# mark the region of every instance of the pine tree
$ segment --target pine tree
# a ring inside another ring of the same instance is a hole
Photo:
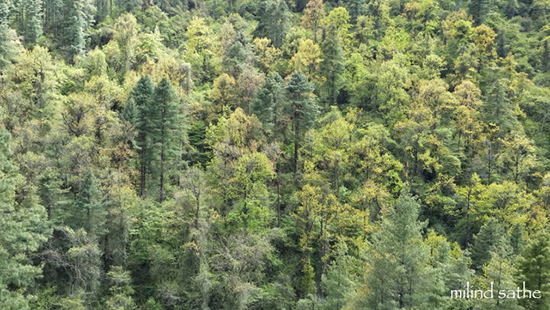
[[[137,19],[131,14],[123,14],[117,18],[113,26],[115,32],[113,38],[117,42],[120,52],[115,63],[120,82],[122,82],[127,71],[131,69],[132,65],[135,61],[135,52],[138,41],[137,37],[138,33],[137,28]]]
[[[0,3],[0,69],[6,68],[13,58],[15,54],[15,43],[16,37],[15,33],[9,26],[10,5],[7,1],[3,1],[5,2]]]
[[[71,223],[75,229],[84,228],[89,236],[98,236],[104,234],[103,230],[107,213],[106,210],[106,203],[103,199],[103,195],[99,181],[90,169],[85,175],[76,198]]]
[[[164,78],[157,86],[154,91],[153,100],[155,108],[158,112],[157,119],[155,119],[155,145],[158,146],[160,153],[160,188],[159,201],[162,202],[165,198],[165,166],[166,162],[174,157],[178,151],[177,144],[178,132],[181,127],[180,124],[179,107],[177,103],[177,98],[171,83],[168,79]]]
[[[300,205],[295,212],[296,224],[299,230],[300,234],[299,246],[302,253],[301,262],[301,273],[300,282],[298,290],[302,298],[306,298],[310,294],[314,294],[316,290],[315,285],[315,271],[312,262],[312,258],[316,242],[315,234],[315,228],[318,221],[318,212],[320,208],[321,193],[320,188],[316,186],[312,186],[308,184],[303,187],[301,191],[297,192],[297,196],[300,201]]]
[[[45,33],[54,35],[56,38],[60,33],[62,28],[63,14],[63,8],[64,0],[49,0],[44,2],[44,31]]]
[[[41,203],[45,208],[47,212],[47,219],[58,225],[60,207],[68,203],[65,196],[68,191],[67,189],[63,189],[63,185],[59,175],[54,169],[47,168],[41,175],[38,180],[39,184],[37,193],[41,199]]]
[[[538,290],[542,292],[542,298],[538,299],[523,299],[519,302],[527,309],[538,310],[549,309],[550,305],[550,298],[546,293],[550,287],[550,236],[546,233],[542,233],[532,239],[525,248],[519,260],[518,267],[519,278],[516,282],[521,287],[524,281],[528,290]]]
[[[62,31],[60,39],[61,49],[65,51],[66,56],[69,61],[73,61],[74,57],[83,53],[85,48],[85,30],[88,22],[86,19],[85,8],[86,10],[86,0],[63,0],[63,6],[62,17],[63,17],[61,29]]]
[[[289,101],[287,108],[291,117],[294,136],[294,155],[293,159],[294,179],[296,180],[298,161],[298,149],[301,137],[313,124],[316,119],[319,110],[312,97],[312,92],[314,88],[313,84],[309,82],[306,76],[301,72],[299,71],[292,74],[286,88],[287,97]]]
[[[25,0],[25,19],[23,32],[24,36],[24,41],[26,45],[30,47],[34,46],[37,42],[43,31],[42,26],[42,0]]]
[[[350,23],[352,24],[356,24],[358,19],[358,17],[363,16],[364,16],[366,12],[364,11],[366,10],[365,5],[367,1],[365,0],[349,0],[346,4],[347,10],[349,11],[351,19],[350,18]]]
[[[324,76],[326,80],[322,88],[328,105],[336,105],[342,82],[342,74],[344,73],[343,52],[341,46],[341,40],[338,33],[338,29],[334,25],[330,24],[325,30],[323,34],[323,39],[321,44],[321,48],[323,53],[323,59],[319,66],[322,75]]]
[[[502,78],[491,81],[487,87],[485,103],[483,106],[484,110],[484,120],[487,124],[492,123],[498,126],[498,137],[502,138],[513,129],[518,127],[519,123],[516,114],[515,108],[509,97],[509,90],[510,80]]]
[[[16,189],[22,182],[21,177],[10,160],[11,153],[8,146],[9,140],[9,134],[2,130],[0,134],[0,305],[2,309],[11,310],[29,310],[26,290],[42,272],[42,267],[33,264],[29,255],[37,250],[41,244],[47,240],[49,232],[45,209],[36,204],[31,197],[20,203],[15,203],[15,195]]]
[[[8,26],[9,24],[10,11],[11,3],[10,1],[3,1],[0,5],[0,24]]]
[[[359,260],[348,253],[349,249],[345,241],[341,240],[336,244],[335,249],[334,260],[330,266],[329,266],[327,274],[322,276],[322,283],[325,295],[325,302],[322,309],[333,310],[341,310],[346,304],[346,298],[349,293],[358,287],[359,277],[356,269],[359,264]]]
[[[275,47],[280,48],[286,35],[287,29],[289,25],[290,13],[286,1],[282,0],[269,0],[260,2],[259,23],[255,32],[257,37],[266,37],[270,39]]]
[[[472,266],[474,270],[481,270],[483,266],[489,262],[491,258],[491,251],[493,251],[495,247],[504,242],[505,230],[495,219],[491,219],[483,225],[477,235],[474,236],[473,244],[471,250]]]
[[[429,250],[425,245],[421,234],[427,223],[418,221],[420,206],[409,194],[403,194],[394,208],[389,210],[383,219],[379,230],[374,234],[372,245],[374,252],[367,277],[367,285],[370,289],[367,299],[368,309],[393,309],[397,308],[414,309],[425,309],[425,298],[432,288],[434,282],[430,275],[430,269],[428,268]]]
[[[469,268],[470,264],[470,258],[462,251],[457,243],[449,244],[445,237],[436,235],[433,231],[427,235],[426,242],[430,248],[430,264],[433,268],[432,272],[436,281],[440,281],[437,285],[437,289],[431,297],[431,301],[439,306],[447,303],[448,307],[441,307],[441,309],[467,309],[466,305],[470,303],[467,299],[460,300],[449,298],[448,293],[452,290],[463,287],[468,282],[472,282],[474,271]]]
[[[255,114],[261,122],[264,127],[270,131],[276,133],[277,129],[277,118],[281,113],[282,108],[284,101],[284,89],[285,85],[283,80],[277,72],[273,72],[268,75],[264,84],[256,91],[256,96],[252,101],[250,107],[251,112]]]
[[[504,291],[509,294],[510,290],[514,291],[517,287],[514,282],[514,275],[515,273],[513,252],[508,240],[503,239],[502,242],[491,247],[490,255],[491,257],[490,261],[483,267],[482,289],[490,289],[493,283],[494,294]],[[516,298],[505,298],[483,299],[479,301],[483,309],[494,309],[517,310],[524,309],[517,305],[517,295]]]
[[[521,253],[526,243],[525,236],[526,235],[525,230],[523,225],[519,223],[517,223],[510,229],[509,234],[510,244],[512,247],[514,254],[517,255]]]
[[[147,176],[150,172],[153,159],[153,146],[151,141],[153,132],[155,126],[154,121],[156,118],[157,111],[152,100],[154,86],[151,80],[148,76],[142,76],[134,88],[131,93],[131,102],[126,105],[135,105],[137,108],[137,116],[134,125],[138,133],[136,139],[136,143],[139,149],[138,152],[140,156],[140,196],[143,197],[146,195],[146,187]],[[126,117],[131,117],[132,111],[127,111],[133,108],[129,106],[125,114],[130,114]]]
[[[490,8],[490,2],[487,0],[471,0],[469,6],[469,12],[472,16],[478,25],[484,23],[486,17],[489,12]]]
[[[138,120],[139,114],[138,108],[135,103],[134,100],[130,99],[123,108],[120,114],[120,118],[127,121],[131,124],[135,126],[136,125]]]
[[[106,301],[106,309],[111,310],[125,310],[136,309],[136,307],[132,295],[134,292],[131,285],[131,276],[129,272],[124,270],[121,266],[113,266],[113,268],[107,273],[107,277],[111,285],[109,289],[111,295]]]

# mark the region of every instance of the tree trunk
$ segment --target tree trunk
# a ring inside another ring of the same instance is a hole
[[[296,118],[294,121],[294,152],[293,163],[294,181],[296,182],[297,171],[298,153],[298,144],[299,130],[299,126],[296,122]]]
[[[277,223],[277,227],[280,227],[281,223],[281,213],[280,196],[280,189],[281,185],[279,177],[277,175],[277,181],[276,179],[277,185],[277,210],[278,214]]]
[[[160,193],[159,202],[163,202],[165,199],[164,178],[164,171],[165,151],[165,127],[163,124],[161,132],[161,152],[160,173]]]
[[[140,185],[140,195],[142,198],[145,197],[146,176],[146,172],[145,153],[145,149],[142,149],[141,152],[141,171],[140,180],[141,178]]]

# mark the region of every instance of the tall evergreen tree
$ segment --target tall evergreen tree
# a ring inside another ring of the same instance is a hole
[[[156,118],[157,111],[152,100],[154,88],[153,82],[151,80],[148,76],[142,76],[134,88],[131,93],[131,101],[127,105],[131,105],[126,109],[128,110],[132,109],[133,104],[137,107],[137,116],[134,120],[134,125],[138,133],[136,139],[136,143],[139,149],[138,152],[140,156],[140,194],[143,198],[146,193],[146,189],[147,175],[150,173],[151,163],[153,159],[153,147],[151,138],[155,127],[154,121]],[[128,118],[132,119],[134,113],[130,111],[126,112]]]
[[[510,240],[510,244],[512,248],[515,255],[517,255],[521,253],[526,243],[525,236],[526,235],[525,230],[523,225],[519,223],[517,223],[509,230]]]
[[[278,48],[282,46],[287,30],[289,26],[290,14],[288,7],[287,2],[283,0],[268,0],[260,2],[259,23],[256,32],[256,36],[261,37],[266,37],[272,40],[274,46]]]
[[[250,107],[251,112],[255,114],[262,123],[265,128],[275,133],[277,129],[277,118],[281,113],[281,109],[284,103],[284,89],[285,85],[283,80],[277,72],[273,72],[268,75],[264,84],[256,91],[256,96],[252,101]]]
[[[62,32],[60,38],[61,49],[65,51],[65,55],[69,61],[73,61],[73,58],[84,53],[85,45],[85,31],[88,25],[90,16],[87,16],[86,11],[89,5],[88,0],[63,0],[62,13],[61,28]]]
[[[550,287],[550,236],[546,233],[541,233],[530,241],[523,251],[522,255],[519,259],[518,268],[519,277],[517,283],[521,287],[524,281],[525,282],[528,290],[538,290],[543,292],[541,299],[522,299],[519,303],[527,309],[538,310],[548,309],[550,306],[550,296],[546,293]]]
[[[364,16],[366,10],[365,5],[367,1],[363,0],[348,0],[346,4],[347,10],[349,11],[351,19],[350,18],[350,23],[352,24],[356,24],[359,16]]]
[[[177,138],[181,127],[179,114],[180,110],[177,102],[177,98],[171,83],[168,79],[164,78],[156,87],[154,91],[153,98],[155,109],[159,112],[155,121],[155,144],[158,146],[160,154],[160,186],[159,201],[162,202],[165,198],[165,165],[167,161],[174,157],[178,152]]]
[[[504,78],[500,79],[497,78],[490,82],[486,88],[487,92],[484,106],[483,104],[484,112],[484,119],[486,123],[492,123],[498,126],[498,130],[497,137],[502,138],[512,130],[518,126],[518,121],[515,108],[512,101],[510,99],[509,86],[511,82],[510,80]]]
[[[469,13],[471,14],[475,21],[477,25],[484,23],[486,17],[490,10],[490,1],[486,0],[471,0],[469,4]]]
[[[397,308],[414,309],[425,309],[426,298],[434,282],[430,275],[430,271],[428,267],[429,251],[422,238],[422,232],[427,223],[418,221],[420,206],[410,195],[403,194],[394,208],[388,211],[382,221],[380,229],[374,234],[372,246],[374,251],[367,278],[367,284],[370,289],[367,301],[368,309],[393,309]]]
[[[106,203],[103,199],[103,196],[99,181],[90,169],[85,175],[76,198],[72,216],[72,224],[75,229],[83,227],[90,236],[98,236],[103,234],[103,229],[107,213],[106,210]]]
[[[490,219],[487,223],[483,225],[477,235],[474,236],[473,244],[471,248],[472,266],[477,271],[481,270],[483,266],[489,262],[491,258],[491,252],[502,243],[506,241],[504,238],[506,236],[504,228],[494,219]]]
[[[21,184],[21,176],[17,173],[17,169],[10,160],[11,152],[8,145],[9,141],[9,134],[1,129],[0,134],[0,305],[2,309],[11,310],[25,310],[29,309],[26,289],[32,284],[35,278],[41,274],[43,268],[32,263],[30,254],[36,251],[42,243],[46,241],[49,233],[45,209],[41,206],[36,204],[31,197],[19,203],[15,201],[16,188]]]
[[[41,200],[41,203],[47,211],[47,218],[55,224],[59,224],[59,216],[58,212],[62,208],[59,208],[68,202],[65,196],[69,190],[63,189],[63,184],[59,175],[52,169],[46,169],[41,175],[38,180],[39,184],[37,192]]]
[[[0,5],[0,70],[7,66],[15,55],[15,41],[16,37],[14,32],[9,26],[10,4],[8,1],[3,1]]]
[[[321,73],[326,79],[323,86],[322,85],[324,95],[328,105],[336,105],[342,82],[342,75],[344,72],[344,64],[343,53],[341,45],[341,40],[338,33],[338,30],[335,25],[329,24],[323,33],[323,39],[321,44],[321,48],[323,53],[323,59],[319,65]]]
[[[25,18],[23,31],[24,37],[24,41],[28,47],[32,47],[37,43],[39,38],[43,33],[42,24],[42,0],[25,0]]]
[[[296,179],[298,160],[298,150],[301,137],[312,125],[316,119],[319,109],[312,97],[312,92],[314,88],[313,84],[309,82],[306,76],[301,72],[299,71],[292,74],[286,88],[287,97],[289,101],[287,108],[291,118],[294,135],[294,152],[293,161],[294,179]]]
[[[64,0],[49,0],[44,2],[44,31],[46,34],[50,34],[56,37],[60,34],[62,28],[63,14],[63,8]]]
[[[495,293],[503,291],[508,292],[515,290],[517,287],[514,282],[515,269],[513,261],[514,258],[512,249],[506,239],[492,247],[490,252],[491,258],[489,262],[483,266],[483,274],[482,281],[487,288],[492,287]],[[496,298],[492,299],[484,299],[480,300],[480,305],[484,309],[494,309],[519,310],[524,308],[518,306],[517,303],[518,299],[514,298]]]

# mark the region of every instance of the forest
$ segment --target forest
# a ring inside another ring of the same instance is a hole
[[[0,0],[0,310],[370,310],[416,309],[423,310],[550,310],[550,0]],[[452,291],[470,289],[508,292],[522,286],[542,292],[541,298],[453,298]]]

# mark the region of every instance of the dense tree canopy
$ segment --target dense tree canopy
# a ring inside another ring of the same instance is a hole
[[[549,1],[340,0],[0,0],[0,308],[14,310],[127,310],[238,309],[271,310],[310,309],[548,309],[550,305],[550,231],[550,5]],[[525,282],[527,289],[543,291],[541,299],[455,299],[449,292],[466,288],[514,290]]]

